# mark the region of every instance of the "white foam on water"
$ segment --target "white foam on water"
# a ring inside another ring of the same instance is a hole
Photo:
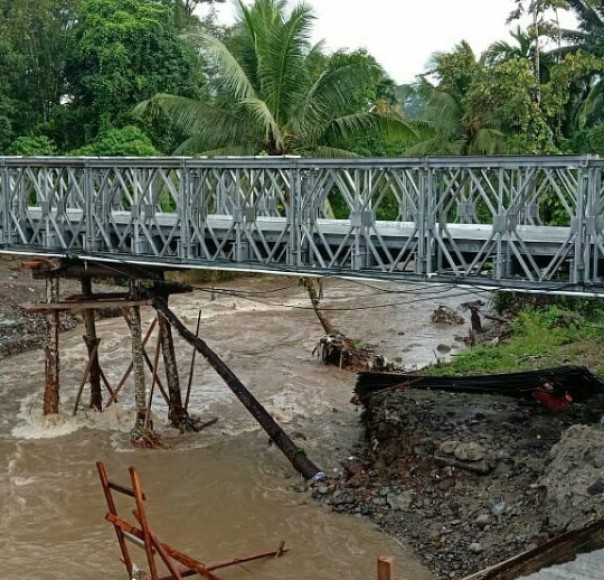
[[[41,393],[35,393],[26,397],[21,401],[20,410],[17,417],[19,422],[11,431],[13,437],[26,440],[55,438],[71,434],[81,429],[86,428],[108,431],[129,432],[134,424],[135,416],[135,409],[126,407],[119,403],[114,404],[101,413],[88,409],[80,410],[75,417],[64,409],[57,414],[44,415],[42,410]]]

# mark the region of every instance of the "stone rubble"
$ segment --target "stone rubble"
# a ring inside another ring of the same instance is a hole
[[[375,395],[364,412],[368,439],[351,453],[353,457],[343,461],[341,473],[313,490],[313,498],[337,512],[369,517],[388,533],[411,545],[418,556],[440,578],[460,578],[540,544],[570,526],[577,527],[604,515],[604,432],[598,423],[604,404],[604,397],[573,405],[555,415],[532,401],[493,395],[474,395],[408,389]]]

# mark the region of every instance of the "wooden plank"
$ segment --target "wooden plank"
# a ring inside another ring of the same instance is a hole
[[[90,301],[70,302],[40,303],[25,303],[20,306],[26,310],[33,312],[45,313],[49,312],[65,310],[79,311],[91,309],[110,308],[129,308],[139,306],[144,306],[151,305],[152,301],[147,298],[142,300],[104,300]]]
[[[578,554],[590,552],[604,547],[604,520],[598,520],[579,529],[566,532],[531,550],[526,551],[509,559],[491,566],[463,579],[464,580],[510,580],[536,572],[544,568],[572,561]]]
[[[130,297],[130,292],[103,292],[105,293],[77,294],[76,294],[65,297],[65,302],[83,301],[106,300],[122,299],[126,299]]]
[[[377,580],[393,580],[393,575],[392,577],[394,559],[391,557],[379,557],[377,563]]]

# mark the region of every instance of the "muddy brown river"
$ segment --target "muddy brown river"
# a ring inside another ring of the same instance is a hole
[[[382,533],[364,518],[336,514],[314,503],[309,494],[294,489],[302,480],[275,446],[267,446],[267,437],[201,356],[196,358],[190,410],[205,419],[218,417],[219,421],[199,434],[180,435],[166,427],[166,408],[160,395],[154,397],[155,422],[170,449],[142,450],[133,448],[128,439],[133,420],[133,390],[130,382],[117,403],[101,414],[82,409],[74,419],[71,414],[86,358],[81,327],[61,335],[61,390],[63,414],[48,419],[41,416],[44,363],[42,350],[25,353],[0,361],[0,527],[1,579],[93,579],[126,577],[112,528],[103,518],[106,510],[94,463],[103,459],[113,480],[128,483],[128,466],[137,466],[145,491],[150,521],[160,539],[206,562],[276,548],[282,539],[292,549],[280,559],[255,562],[221,571],[223,579],[257,578],[265,580],[374,579],[377,555],[395,556],[397,580],[432,578],[405,547]],[[305,433],[306,440],[301,442],[309,456],[328,473],[335,473],[362,433],[357,408],[350,403],[355,376],[349,372],[322,366],[310,355],[322,332],[304,293],[293,278],[250,278],[223,285],[227,292],[218,292],[214,301],[207,291],[174,297],[172,307],[194,331],[198,312],[202,312],[201,335],[287,430]],[[434,362],[439,344],[462,348],[454,336],[467,334],[467,326],[437,327],[430,322],[431,313],[439,303],[455,307],[465,300],[485,296],[454,289],[329,280],[325,285],[324,304],[338,329],[374,344],[391,360],[399,360],[409,368]],[[111,383],[116,384],[131,358],[128,330],[122,318],[98,321],[101,363]],[[176,344],[182,385],[186,385],[192,349],[177,337]],[[131,546],[134,561],[144,565],[144,552]],[[149,307],[142,314],[148,326],[154,313]],[[132,508],[124,502],[121,510],[127,516]],[[153,356],[154,336],[146,348]]]

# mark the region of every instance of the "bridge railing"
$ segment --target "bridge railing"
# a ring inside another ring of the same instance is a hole
[[[604,259],[604,162],[587,156],[562,157],[503,157],[339,160],[280,158],[195,159],[191,158],[0,158],[0,242],[5,250],[118,255],[195,266],[245,265],[253,269],[281,268],[295,271],[366,272],[394,277],[415,276],[443,276],[476,281],[520,280],[529,283],[600,284]]]

